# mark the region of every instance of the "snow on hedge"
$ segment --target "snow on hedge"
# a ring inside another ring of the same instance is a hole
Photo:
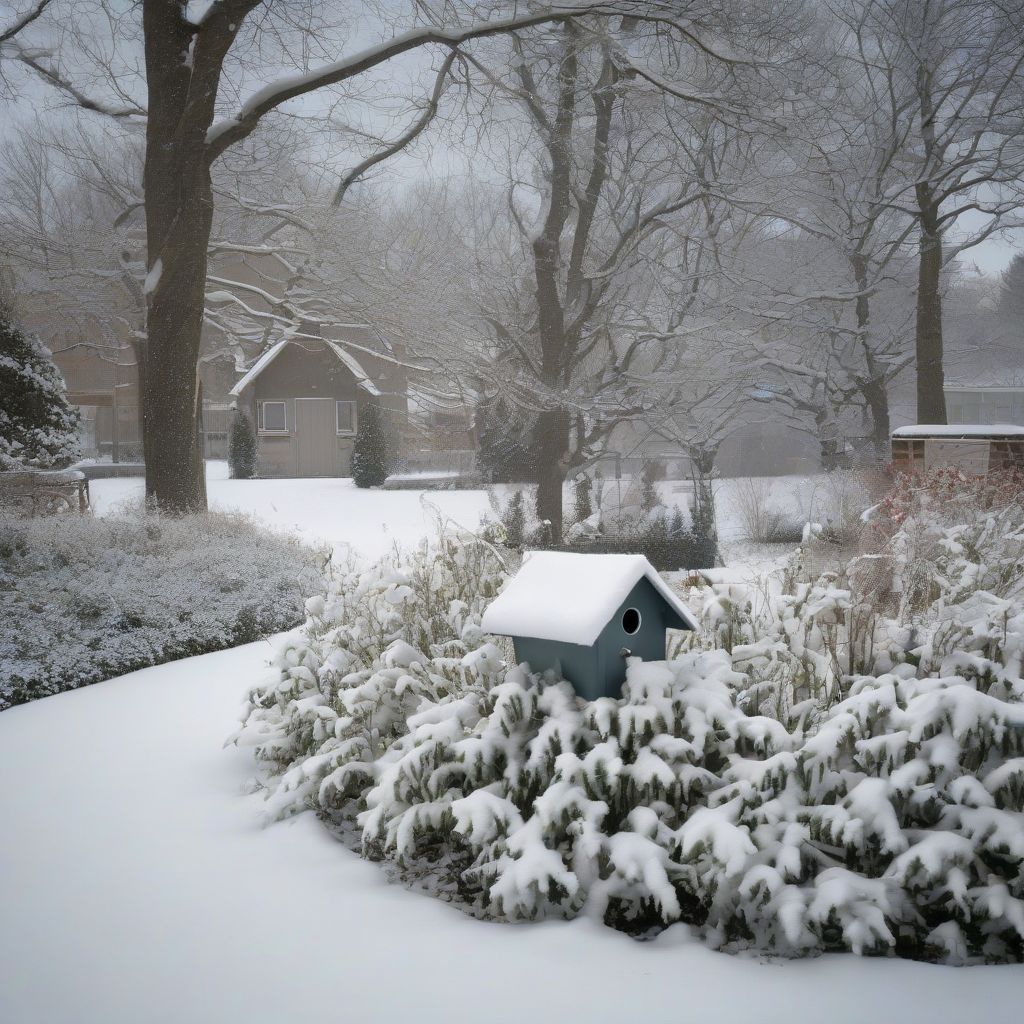
[[[871,572],[799,580],[799,556],[781,593],[710,595],[703,634],[665,663],[631,663],[622,699],[582,703],[564,681],[528,674],[480,630],[480,617],[506,576],[498,554],[483,538],[449,532],[434,546],[335,577],[327,593],[307,603],[307,628],[277,653],[275,684],[253,690],[237,743],[249,745],[278,773],[267,792],[271,818],[312,807],[367,854],[477,915],[508,920],[589,914],[639,936],[679,920],[693,924],[711,946],[801,956],[832,949],[960,963],[1024,959],[1024,619],[1019,576],[1006,568],[1024,555],[1024,523],[1019,498],[1000,504],[977,492],[958,506],[931,484],[894,493],[870,557]],[[893,585],[925,573],[935,586],[910,605]]]
[[[320,584],[321,554],[284,536],[268,533],[241,515],[209,514],[180,518],[136,515],[101,519],[88,515],[67,515],[30,519],[0,513],[0,708],[103,680],[150,665],[238,645],[301,623],[305,594]]]

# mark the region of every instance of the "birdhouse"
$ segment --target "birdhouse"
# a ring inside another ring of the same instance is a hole
[[[527,553],[520,570],[483,614],[482,627],[488,633],[512,637],[517,663],[527,662],[534,673],[553,668],[572,684],[578,695],[589,700],[604,696],[620,697],[628,657],[636,656],[648,661],[665,659],[667,629],[697,629],[696,619],[643,556],[623,554],[586,554],[540,551]]]

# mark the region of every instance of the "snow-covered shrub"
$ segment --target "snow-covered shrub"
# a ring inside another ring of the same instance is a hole
[[[575,480],[573,486],[574,495],[573,510],[573,520],[577,523],[581,523],[589,519],[594,513],[592,497],[593,481],[587,473],[581,473]]]
[[[762,477],[736,479],[731,490],[731,502],[742,526],[744,536],[746,540],[759,543],[776,543],[799,542],[802,529],[802,519],[795,510],[785,510],[777,506],[772,500],[772,478]]]
[[[326,594],[309,602],[306,632],[278,653],[276,681],[253,691],[237,742],[250,745],[279,775],[267,788],[272,818],[312,807],[368,857],[390,861],[400,873],[476,914],[504,921],[589,913],[639,936],[677,921],[690,922],[711,945],[797,956],[832,950],[895,954],[957,963],[1024,959],[1024,609],[1006,598],[980,593],[945,611],[921,647],[879,616],[858,626],[856,597],[832,579],[803,585],[791,594],[741,595],[712,615],[696,646],[661,664],[631,661],[622,698],[581,702],[566,682],[506,663],[509,653],[479,631],[480,615],[505,576],[499,557],[481,538],[447,534],[438,545],[336,577]],[[752,625],[769,601],[777,625],[771,637],[757,636]],[[772,692],[786,706],[773,706],[766,681],[773,670],[785,678]]]
[[[301,623],[305,596],[319,585],[322,555],[286,537],[268,533],[240,515],[210,514],[177,518],[152,514],[106,519],[77,515],[29,519],[0,513],[0,708],[78,687],[150,665],[249,642]]]
[[[870,512],[866,540],[867,554],[856,570],[863,578],[863,588],[872,588],[878,601],[886,602],[899,621],[935,617],[931,611],[958,604],[980,589],[1008,599],[1024,594],[1024,475],[1018,470],[994,471],[986,477],[967,476],[957,468],[948,468],[924,474],[900,475],[881,503]]]

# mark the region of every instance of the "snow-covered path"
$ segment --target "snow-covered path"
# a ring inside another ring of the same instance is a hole
[[[260,798],[242,794],[254,767],[249,752],[222,748],[246,686],[258,676],[271,648],[264,643],[157,667],[0,713],[0,1020],[5,1024],[269,1024],[340,1021],[477,1023],[566,1021],[685,1024],[691,1022],[899,1021],[903,1024],[979,1021],[994,1024],[1019,1020],[1024,966],[959,969],[842,956],[795,963],[767,962],[709,952],[678,927],[643,945],[587,920],[513,926],[475,922],[449,906],[386,883],[382,871],[338,845],[310,814],[263,830]]]

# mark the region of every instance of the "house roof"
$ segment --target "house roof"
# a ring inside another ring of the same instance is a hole
[[[901,439],[914,438],[961,438],[1024,437],[1024,426],[1011,424],[919,424],[897,428],[893,433],[893,438]]]
[[[625,554],[585,554],[565,552],[537,551],[526,553],[521,569],[483,613],[482,628],[487,632],[502,635],[531,637],[587,646],[592,645],[636,584],[645,577],[688,628],[697,629],[698,624],[691,612],[672,591],[644,556]]]
[[[346,366],[356,379],[358,385],[371,395],[377,397],[382,393],[355,357],[335,341],[323,339],[329,350]],[[235,385],[228,394],[234,397],[239,397],[273,361],[293,339],[285,337],[276,343],[262,355]]]

